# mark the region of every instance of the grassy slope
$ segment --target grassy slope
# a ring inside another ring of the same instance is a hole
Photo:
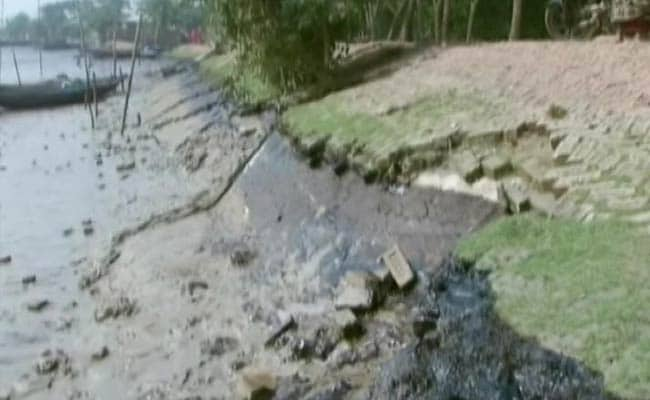
[[[477,262],[477,267],[491,269],[491,281],[497,295],[496,306],[500,315],[516,329],[525,335],[536,337],[545,345],[584,361],[588,366],[603,372],[608,389],[619,395],[637,399],[650,398],[650,252],[649,237],[638,236],[628,226],[614,222],[582,224],[576,222],[541,219],[528,216],[502,219],[461,243],[458,253],[461,258]]]
[[[375,155],[380,156],[407,144],[417,143],[442,132],[434,132],[434,128],[443,117],[470,109],[483,109],[488,107],[482,101],[469,95],[449,91],[429,94],[415,100],[405,108],[377,115],[355,109],[355,104],[350,104],[349,96],[336,93],[316,101],[291,107],[283,116],[283,122],[290,135],[300,138],[331,136],[331,140],[338,144],[353,143],[362,144]]]
[[[279,97],[280,93],[265,82],[250,70],[238,66],[236,60],[235,54],[231,53],[212,56],[201,62],[200,67],[201,75],[208,80],[211,84],[231,90],[233,95],[241,102],[249,104],[261,104],[268,103]]]

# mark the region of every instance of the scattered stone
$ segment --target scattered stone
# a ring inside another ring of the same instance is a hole
[[[568,134],[565,130],[561,130],[559,131],[555,131],[550,134],[549,139],[549,140],[552,150],[556,150],[560,143],[565,139]]]
[[[243,246],[238,246],[232,253],[230,257],[233,266],[242,267],[249,265],[256,256],[255,252],[248,248]]]
[[[82,226],[91,226],[93,223],[92,219],[88,218],[90,219],[82,220]]]
[[[547,114],[550,118],[555,119],[564,119],[568,114],[568,110],[565,108],[556,104],[551,104],[551,105],[547,111]]]
[[[416,307],[412,312],[412,325],[413,331],[415,336],[421,339],[429,332],[437,328],[437,321],[439,317],[439,311],[434,310],[430,307]]]
[[[44,299],[42,300],[38,300],[31,302],[27,304],[27,309],[32,312],[40,312],[47,308],[50,304],[49,300]]]
[[[272,331],[268,338],[265,342],[265,346],[270,346],[274,345],[277,340],[289,330],[295,328],[296,324],[294,319],[291,314],[284,314],[280,315],[279,322],[277,325]]]
[[[74,229],[72,228],[68,228],[63,231],[63,235],[64,237],[68,237],[72,235],[74,233]]]
[[[98,188],[100,191],[105,189],[106,185],[102,183],[103,184],[99,184],[98,187]]]
[[[375,276],[365,272],[348,272],[339,286],[339,295],[336,300],[335,305],[336,309],[350,309],[354,311],[367,311],[371,309],[378,303],[377,288],[379,285],[379,281]]]
[[[91,356],[91,360],[97,362],[103,360],[108,357],[110,353],[108,348],[104,345],[99,351],[92,354]]]
[[[509,182],[502,183],[501,189],[507,205],[508,210],[514,214],[518,214],[531,210],[531,204],[530,199],[523,185],[513,181]]]
[[[271,370],[252,367],[248,367],[241,371],[238,390],[240,395],[245,399],[250,400],[262,400],[271,399],[274,395],[277,388],[277,379],[275,375]]]
[[[188,284],[188,291],[190,295],[190,296],[194,296],[195,291],[199,289],[203,290],[207,290],[208,289],[208,285],[206,282],[202,281],[190,281]]]
[[[395,282],[400,289],[404,288],[414,281],[415,276],[408,262],[401,251],[398,246],[395,246],[383,255],[382,260],[389,270]]]
[[[0,265],[4,265],[9,264],[12,262],[12,257],[11,255],[8,255],[0,257]]]
[[[201,342],[200,349],[201,347],[201,354],[206,355],[212,357],[220,357],[228,352],[233,351],[239,344],[238,340],[234,338],[224,336],[220,336],[213,339],[207,339]]]
[[[122,316],[127,317],[133,315],[136,311],[136,302],[126,297],[123,296],[118,298],[115,302],[98,307],[95,311],[94,315],[96,322],[102,322],[110,318],[115,319]]]
[[[94,228],[91,226],[85,226],[83,229],[83,233],[85,236],[89,236],[93,234],[94,232]]]
[[[361,362],[366,362],[379,356],[379,348],[377,344],[373,339],[362,344],[355,349],[349,343],[345,342],[338,346],[335,351],[333,351],[328,361],[329,365],[334,368],[340,368],[346,365],[352,365]]]
[[[65,375],[71,374],[72,370],[70,364],[70,360],[67,354],[60,350],[54,352],[50,350],[47,350],[42,353],[40,358],[35,367],[36,373],[40,375],[50,375],[60,371]]]
[[[485,175],[494,179],[498,179],[509,173],[512,170],[512,166],[510,160],[500,155],[496,154],[491,154],[481,161],[482,168]]]
[[[22,278],[22,283],[23,285],[27,285],[36,283],[36,276],[34,275],[30,275]]]
[[[363,327],[357,317],[352,311],[347,309],[343,310],[336,311],[329,316],[334,322],[337,328],[340,329],[344,337],[349,338],[357,337],[363,333]]]
[[[123,172],[131,170],[135,168],[135,161],[132,161],[132,162],[121,164],[116,167],[117,172]]]

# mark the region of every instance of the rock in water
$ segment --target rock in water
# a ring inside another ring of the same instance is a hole
[[[34,275],[30,275],[22,278],[22,284],[25,285],[34,284],[36,281],[36,276]]]
[[[0,257],[0,265],[9,264],[12,262],[12,257],[9,255],[5,255],[7,256]]]

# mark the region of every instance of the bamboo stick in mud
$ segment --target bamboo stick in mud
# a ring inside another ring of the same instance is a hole
[[[117,52],[116,45],[117,47],[116,38],[116,31],[114,28],[113,35],[112,46],[113,66],[113,77],[117,77]]]
[[[134,42],[132,55],[131,66],[127,88],[121,129],[121,134],[123,137],[126,127],[126,122],[131,91],[136,59],[137,57],[140,38],[141,27],[143,18],[142,14],[140,14],[136,30]]]
[[[93,70],[93,97],[94,107],[95,117],[99,116],[98,115],[98,106],[97,91],[96,74]]]
[[[22,86],[19,68],[17,61],[15,52],[15,48],[12,49],[13,61],[14,65],[18,83],[19,86]]]
[[[4,28],[4,0],[0,0],[0,28]],[[2,57],[3,49],[1,45],[0,47],[0,82],[2,82],[2,63],[3,65]]]
[[[42,50],[42,42],[38,49],[39,53],[39,63],[40,77],[42,80],[43,76],[43,71]],[[37,12],[38,18],[37,18],[39,30],[39,33],[42,33],[41,28],[41,1],[39,0],[37,2]],[[43,40],[42,35],[39,39]]]
[[[80,2],[78,0],[77,4],[77,8],[79,21],[80,35],[80,44],[81,56],[83,56],[84,66],[85,71],[86,75],[85,99],[85,106],[88,107],[91,121],[91,125],[92,129],[95,129],[95,120],[92,108],[88,104],[89,99],[90,81],[90,77],[88,61],[88,55],[85,48],[85,36],[84,32],[83,19],[82,15]]]

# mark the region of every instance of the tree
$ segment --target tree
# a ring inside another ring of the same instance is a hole
[[[516,40],[520,38],[522,14],[523,13],[522,6],[522,0],[513,0],[513,6],[511,26],[509,37],[509,40]]]
[[[467,28],[466,41],[467,43],[471,42],[472,38],[474,20],[475,18],[476,10],[478,3],[479,0],[471,0]]]
[[[449,26],[450,10],[450,0],[443,0],[443,10],[442,21],[441,34],[441,38],[443,45],[447,44]]]
[[[18,14],[12,18],[7,21],[5,29],[10,39],[15,40],[27,40],[29,36],[31,24],[30,18],[27,14],[23,12]]]

